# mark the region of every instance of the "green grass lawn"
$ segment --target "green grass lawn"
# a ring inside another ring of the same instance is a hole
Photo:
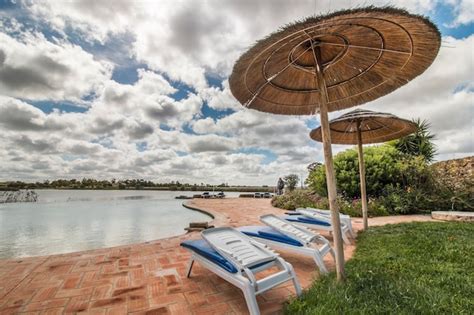
[[[334,273],[315,281],[310,289],[305,292],[301,298],[292,300],[286,308],[287,314],[474,314],[474,223],[423,222],[425,223],[411,223],[373,227],[358,236],[355,255],[346,265],[347,282],[336,285]]]

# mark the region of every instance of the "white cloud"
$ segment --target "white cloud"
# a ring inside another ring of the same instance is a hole
[[[474,0],[447,0],[446,2],[451,6],[454,13],[455,19],[451,23],[447,23],[448,27],[457,27],[461,25],[468,25],[474,21]]]
[[[276,178],[291,173],[305,176],[307,164],[322,160],[322,145],[309,139],[308,121],[319,118],[277,116],[244,109],[230,94],[227,78],[237,57],[257,40],[285,24],[314,12],[324,12],[368,3],[364,1],[300,1],[296,4],[290,1],[214,1],[173,1],[145,2],[122,1],[110,3],[91,1],[45,1],[24,3],[39,24],[45,22],[64,37],[48,41],[37,33],[23,32],[16,22],[10,25],[11,32],[21,34],[16,37],[0,33],[0,95],[0,141],[0,179],[100,176],[107,178],[139,177],[163,181],[202,182],[248,184],[274,184]],[[474,35],[463,39],[443,38],[443,46],[437,59],[427,72],[399,90],[365,106],[374,110],[391,112],[406,118],[426,118],[432,122],[439,149],[439,159],[462,155],[473,154],[473,57]],[[98,52],[95,56],[68,42],[68,36],[79,36],[81,40],[108,45],[113,37],[129,34],[131,41],[127,47],[143,68],[138,70],[138,81],[132,84],[122,84],[111,80],[112,64],[105,61],[107,56]],[[66,100],[81,104],[84,96],[94,92],[95,98],[87,101],[87,110],[83,113],[44,112],[29,104],[29,100]],[[396,3],[418,13],[430,13],[439,5],[439,1],[424,0],[416,1],[406,0]],[[465,1],[451,0],[455,8],[455,23],[466,24],[472,19]],[[202,113],[204,101],[213,111],[233,110],[230,115],[206,117]],[[182,99],[176,99],[177,86],[184,83],[194,89]],[[209,86],[206,77],[222,81],[222,87]],[[334,146],[334,153],[349,147]],[[384,5],[387,1],[370,1]]]
[[[213,152],[229,152],[238,148],[235,139],[231,139],[215,135],[204,135],[202,136],[194,136],[189,138],[188,143],[189,153]]]
[[[145,152],[139,153],[136,157],[134,161],[135,165],[141,167],[149,167],[155,165],[160,164],[165,161],[176,158],[177,154],[173,150],[167,149],[157,149],[153,150],[149,150]]]
[[[281,0],[254,1],[250,0],[236,1],[230,0],[192,1],[179,2],[168,0],[156,2],[143,2],[115,1],[111,4],[94,1],[70,1],[66,3],[54,1],[33,2],[27,6],[36,18],[45,21],[59,30],[63,30],[67,26],[82,32],[87,39],[105,42],[109,35],[131,32],[135,38],[133,49],[137,59],[145,63],[154,70],[165,72],[173,80],[178,80],[198,89],[208,87],[204,75],[208,73],[225,77],[229,75],[234,62],[243,51],[257,40],[272,32],[280,26],[305,16],[350,7],[364,6],[369,4],[386,5],[387,1],[382,0],[370,1],[325,1],[301,0],[296,2]],[[429,0],[405,0],[396,2],[398,6],[406,8],[413,12],[425,14],[435,8],[437,1]],[[466,10],[459,10],[459,14],[464,15]]]
[[[21,39],[13,38],[0,32],[0,94],[24,99],[41,100],[53,100],[57,101],[66,100],[82,103],[81,98],[94,92],[101,87],[103,82],[111,76],[111,65],[102,61],[96,61],[92,55],[84,51],[81,47],[65,42],[54,43],[47,40],[40,34],[23,33]]]
[[[202,119],[196,120],[191,123],[193,131],[198,134],[205,134],[213,132],[217,131],[216,130],[216,125],[214,119],[210,117],[207,117]]]
[[[22,131],[43,131],[60,130],[66,127],[64,123],[47,116],[44,112],[21,101],[10,97],[0,96],[0,124],[4,129]]]
[[[163,76],[153,72],[139,69],[139,79],[134,85],[120,84],[111,80],[106,83],[97,100],[92,103],[89,112],[90,116],[94,116],[95,126],[99,133],[104,131],[110,129],[120,129],[124,126],[128,126],[130,135],[134,138],[140,138],[140,134],[150,134],[155,127],[159,128],[160,124],[179,129],[182,125],[191,121],[195,116],[200,114],[201,108],[203,103],[202,99],[195,94],[189,93],[185,99],[177,101],[169,95],[177,91]]]
[[[222,88],[214,87],[210,87],[199,90],[199,95],[206,101],[209,107],[218,110],[224,110],[229,109],[234,110],[238,110],[242,109],[242,105],[235,99],[231,93],[228,80],[224,80],[222,83]]]
[[[474,154],[472,147],[472,139],[460,135],[472,134],[474,123],[474,87],[473,83],[474,63],[472,52],[474,45],[474,34],[464,39],[456,39],[444,36],[443,41],[447,47],[442,47],[438,56],[432,65],[423,75],[418,77],[407,85],[387,96],[367,104],[366,108],[381,111],[391,112],[404,118],[413,119],[419,118],[428,120],[432,126],[432,131],[437,136],[435,141],[441,154],[436,159],[441,159],[449,154],[455,153],[463,147],[464,154]],[[447,137],[450,139],[450,145],[445,146]],[[466,148],[472,149],[467,151]]]
[[[24,3],[35,18],[47,20],[54,30],[63,33],[67,26],[78,30],[90,40],[97,40],[103,42],[112,33],[124,33],[130,25],[131,18],[139,18],[138,14],[135,10],[134,2],[126,0],[115,0],[112,4],[106,1],[82,0],[75,0],[71,1],[44,1]]]
[[[12,141],[13,145],[22,150],[29,153],[36,154],[51,154],[60,153],[57,149],[57,145],[60,138],[52,138],[32,137],[25,135],[15,136]]]
[[[172,98],[163,96],[154,98],[149,104],[145,106],[145,113],[149,118],[172,127],[179,128],[183,123],[191,121],[194,116],[200,113],[200,110],[203,103],[201,98],[194,94],[190,94],[186,99],[180,101],[176,101]]]

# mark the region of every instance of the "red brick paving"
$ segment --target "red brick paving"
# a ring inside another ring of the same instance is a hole
[[[100,314],[246,314],[248,312],[241,291],[195,263],[191,279],[186,278],[185,272],[189,254],[178,245],[182,240],[193,238],[199,238],[199,234],[195,232],[177,237],[137,244],[58,255],[4,260],[0,260],[0,314],[68,314],[77,313]],[[258,224],[259,215],[270,213],[281,214],[283,210],[272,207],[268,199],[229,199],[219,200],[191,200],[189,204],[213,214],[215,218],[211,223],[217,226],[237,226]],[[281,313],[282,305],[289,296],[294,295],[294,291],[290,283],[268,291],[257,298],[262,314]],[[310,258],[282,253],[283,257],[293,265],[303,287],[308,287],[314,277],[318,276],[314,263]],[[428,216],[401,216],[370,219],[370,224],[374,225],[418,220],[422,221],[431,220]],[[350,258],[355,246],[345,246],[346,258]],[[361,226],[360,220],[356,219],[353,224],[356,230]],[[334,264],[328,258],[327,263],[332,268]]]

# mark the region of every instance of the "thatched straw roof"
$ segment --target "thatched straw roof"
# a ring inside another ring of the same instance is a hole
[[[318,113],[320,96],[315,75],[315,61],[312,48],[316,46],[320,47],[324,75],[328,89],[328,103],[329,111],[335,111],[372,101],[397,89],[425,71],[435,59],[440,46],[440,33],[434,24],[424,17],[410,14],[406,11],[389,7],[368,7],[342,11],[327,15],[312,17],[286,26],[277,32],[258,42],[239,58],[229,79],[232,93],[242,104],[257,110],[279,114],[302,115]]]
[[[330,121],[331,142],[335,144],[358,144],[357,125],[359,124],[361,132],[362,144],[374,143],[378,143],[400,138],[410,134],[417,130],[417,126],[414,122],[400,118],[391,114],[358,109],[350,112]],[[310,137],[314,140],[322,142],[321,127],[318,127],[310,132]]]

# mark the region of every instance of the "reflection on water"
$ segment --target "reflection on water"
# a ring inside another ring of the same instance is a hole
[[[87,191],[57,190],[37,190],[39,197],[37,203],[0,204],[0,258],[8,258],[43,255],[57,253],[62,253],[141,242],[178,235],[184,233],[184,228],[192,221],[208,221],[209,217],[199,212],[189,210],[182,207],[182,200],[174,200],[175,196],[184,194],[192,196],[193,192],[143,191]]]
[[[136,200],[151,199],[154,197],[152,196],[142,195],[138,195],[136,196],[118,196],[114,198],[106,197],[97,198],[85,197],[68,197],[66,201],[70,202],[79,201],[83,201],[102,200],[112,199],[119,200]]]
[[[117,199],[130,200],[137,200],[146,199],[150,199],[150,196],[127,196],[123,197]]]

